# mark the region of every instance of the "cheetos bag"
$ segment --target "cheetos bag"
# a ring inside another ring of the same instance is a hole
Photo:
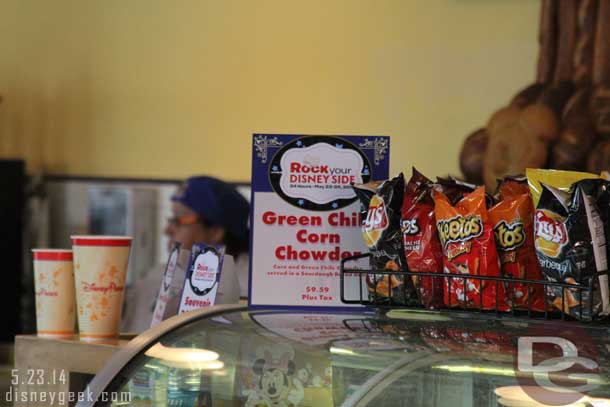
[[[436,223],[443,253],[444,289],[444,304],[449,307],[457,307],[505,311],[509,310],[503,283],[496,281],[459,278],[463,274],[500,277],[500,271],[498,254],[496,248],[492,226],[489,222],[485,199],[485,192],[484,187],[480,187],[468,194],[454,206],[442,192],[434,191]],[[449,279],[448,275],[455,276]]]

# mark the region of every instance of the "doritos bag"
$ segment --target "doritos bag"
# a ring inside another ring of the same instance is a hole
[[[417,272],[425,272],[442,273],[442,252],[438,238],[434,213],[434,202],[432,198],[432,182],[413,167],[413,174],[406,187],[402,210],[402,219],[401,223],[404,248],[406,260],[410,271]],[[413,277],[412,279],[422,304],[426,307],[436,308],[442,306],[442,279],[429,277]]]
[[[525,179],[521,181],[513,178],[503,180],[500,184],[498,197],[501,201],[488,211],[490,223],[493,227],[496,245],[500,259],[502,275],[520,279],[543,280],[534,245],[533,222],[533,205]],[[531,310],[544,312],[546,306],[544,296],[544,286],[540,284],[510,283],[506,286],[508,300],[512,302],[515,309]]]
[[[598,272],[607,269],[605,241],[602,222],[595,204],[591,198],[586,195],[582,187],[576,185],[571,196],[567,193],[542,183],[542,191],[535,215],[535,245],[538,258],[544,277],[549,281],[585,286],[587,289],[569,289],[547,286],[547,296],[550,303],[559,310],[578,319],[589,320],[600,314],[607,315],[610,310],[607,276],[598,276]],[[588,289],[593,285],[592,298]]]
[[[362,224],[363,236],[371,255],[370,265],[372,270],[385,270],[398,271],[407,269],[402,242],[402,235],[400,227],[401,208],[404,195],[404,178],[402,174],[379,185],[376,189],[374,194],[371,194],[371,185],[352,185],[362,204],[368,206],[367,215]],[[366,276],[369,290],[369,296],[374,303],[387,303],[398,305],[416,303],[416,297],[412,281],[399,275],[388,275],[375,274]]]
[[[479,187],[473,192],[467,195],[454,207],[443,193],[436,191],[434,192],[436,222],[440,241],[443,252],[443,260],[445,277],[444,292],[444,303],[448,306],[457,306],[469,308],[482,308],[488,310],[497,310],[505,311],[509,309],[506,301],[504,288],[502,284],[491,281],[457,278],[446,278],[447,274],[455,275],[468,274],[486,276],[500,276],[499,262],[495,244],[493,230],[488,220],[488,216],[485,204],[485,194],[484,187]],[[499,300],[496,305],[496,291]]]

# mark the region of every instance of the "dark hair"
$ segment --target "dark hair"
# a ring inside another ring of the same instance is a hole
[[[238,238],[231,233],[226,230],[228,229],[224,228],[225,234],[223,241],[227,254],[234,256],[236,259],[240,254],[249,253],[249,241],[247,240]],[[214,227],[212,226],[222,227],[222,226],[211,222],[205,219],[200,218],[200,222],[203,226],[208,227]],[[245,235],[249,236],[249,232]]]
[[[226,251],[228,254],[232,255],[236,258],[241,254],[248,253],[249,249],[249,241],[237,238],[232,234],[227,232],[225,235],[225,239]]]

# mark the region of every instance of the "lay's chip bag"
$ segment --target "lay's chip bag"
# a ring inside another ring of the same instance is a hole
[[[573,184],[578,181],[585,179],[598,179],[601,177],[594,174],[583,172],[570,171],[546,169],[538,169],[526,168],[526,175],[535,209],[537,206],[543,189],[541,184],[545,184],[561,191],[568,192]]]
[[[502,275],[508,277],[532,280],[543,280],[534,245],[534,212],[533,205],[526,182],[522,179],[511,177],[503,180],[500,184],[498,190],[498,199],[501,201],[488,210],[489,220],[493,227],[496,245],[500,258]],[[514,309],[521,310],[544,311],[546,306],[544,296],[544,284],[508,283],[506,287],[508,300],[512,302]]]
[[[405,195],[402,207],[402,217],[401,224],[404,248],[407,263],[411,272],[423,272],[442,273],[442,251],[439,243],[434,212],[434,202],[432,196],[432,182],[413,167],[413,174],[406,186]],[[442,278],[424,277],[417,277],[413,276],[412,279],[422,304],[428,308],[437,308],[443,305],[442,298]]]
[[[370,265],[372,270],[387,270],[395,272],[408,269],[404,254],[400,224],[401,210],[404,194],[405,183],[403,173],[378,185],[372,184],[360,184],[352,185],[361,202],[361,206],[366,208],[366,216],[363,220],[362,227],[363,236],[371,255]],[[418,300],[411,280],[400,275],[369,274],[367,280],[370,300],[378,304],[401,305],[416,304]]]
[[[444,302],[446,306],[482,309],[506,311],[509,309],[506,299],[503,283],[493,281],[458,278],[447,278],[448,274],[457,276],[465,274],[500,277],[499,261],[494,239],[494,232],[488,218],[485,200],[485,187],[480,187],[468,194],[454,206],[442,192],[434,191],[436,224],[443,253],[443,270],[445,274],[444,293]]]
[[[608,277],[599,273],[607,269],[606,246],[603,223],[596,204],[592,198],[586,194],[582,186],[575,184],[570,194],[543,183],[540,198],[535,214],[535,247],[543,275],[548,281],[580,286],[586,289],[566,288],[547,286],[546,293],[549,303],[566,314],[578,319],[590,320],[599,315],[608,315],[610,308],[608,293]]]

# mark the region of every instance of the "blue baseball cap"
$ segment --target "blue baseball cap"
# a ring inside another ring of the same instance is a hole
[[[237,239],[244,241],[249,239],[248,227],[249,213],[249,205],[246,199],[231,185],[216,178],[206,176],[190,177],[172,197],[172,201],[179,202],[196,212],[201,219],[222,227]]]

